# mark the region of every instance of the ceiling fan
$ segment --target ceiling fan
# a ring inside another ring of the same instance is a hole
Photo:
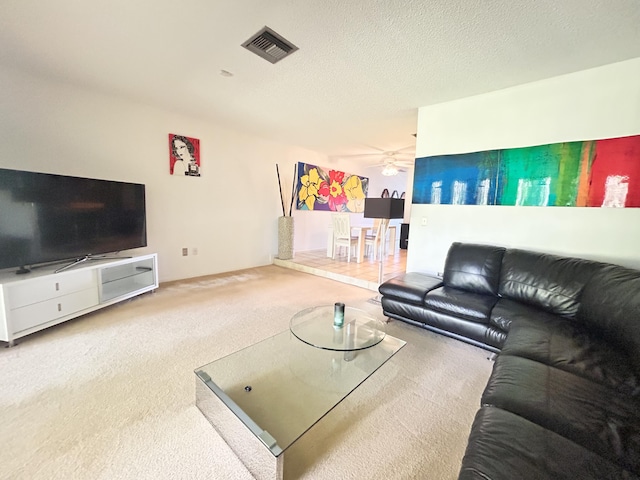
[[[382,175],[389,176],[393,176],[406,171],[401,167],[413,167],[415,158],[415,146],[412,145],[394,150],[386,150],[375,147],[368,147],[378,151],[375,153],[368,153],[340,156],[343,158],[365,158],[374,160],[376,163],[366,166],[369,168],[374,167],[382,167]]]
[[[400,167],[409,167],[413,166],[413,156],[411,161],[407,160],[401,160],[402,157],[398,156],[398,151],[391,151],[389,152],[384,152],[384,156],[381,163],[370,165],[370,167],[378,167],[382,166],[383,168],[381,172],[383,176],[394,176],[401,172],[406,172],[406,170]]]

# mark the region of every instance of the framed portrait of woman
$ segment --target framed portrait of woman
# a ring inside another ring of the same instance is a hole
[[[200,148],[199,139],[184,136],[175,134],[169,134],[169,152],[170,156],[169,171],[171,175],[186,176],[194,176],[199,177],[201,165],[200,154]]]

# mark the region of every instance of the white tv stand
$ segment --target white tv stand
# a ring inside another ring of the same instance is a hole
[[[158,288],[157,253],[129,258],[102,260],[97,260],[57,273],[55,265],[34,269],[30,274],[16,275],[14,270],[0,272],[0,341],[8,342],[9,346],[13,346],[16,339],[135,296]]]

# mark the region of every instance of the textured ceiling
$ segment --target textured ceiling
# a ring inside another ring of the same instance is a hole
[[[418,107],[482,93],[640,56],[640,2],[636,0],[377,0],[256,1],[252,0],[112,0],[100,2],[87,0],[2,0],[0,7],[0,64],[55,78],[222,123],[235,129],[334,155],[372,151],[367,145],[388,151],[413,144]],[[300,48],[296,53],[274,65],[242,48],[241,44],[266,24]],[[221,69],[234,73],[233,77],[220,76]]]

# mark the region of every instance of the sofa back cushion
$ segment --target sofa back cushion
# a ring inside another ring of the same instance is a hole
[[[443,276],[443,282],[445,286],[482,294],[497,296],[502,259],[505,249],[501,247],[454,242],[449,249],[445,264],[445,268]]]
[[[595,273],[585,286],[578,315],[578,320],[597,332],[604,338],[626,351],[634,364],[636,372],[640,373],[640,271],[630,269],[615,265],[606,265]]]
[[[585,285],[596,271],[602,264],[584,259],[565,257],[516,249],[508,249],[504,254],[499,286],[499,294],[503,297],[530,305],[551,313],[574,319],[579,309],[581,295]]]

